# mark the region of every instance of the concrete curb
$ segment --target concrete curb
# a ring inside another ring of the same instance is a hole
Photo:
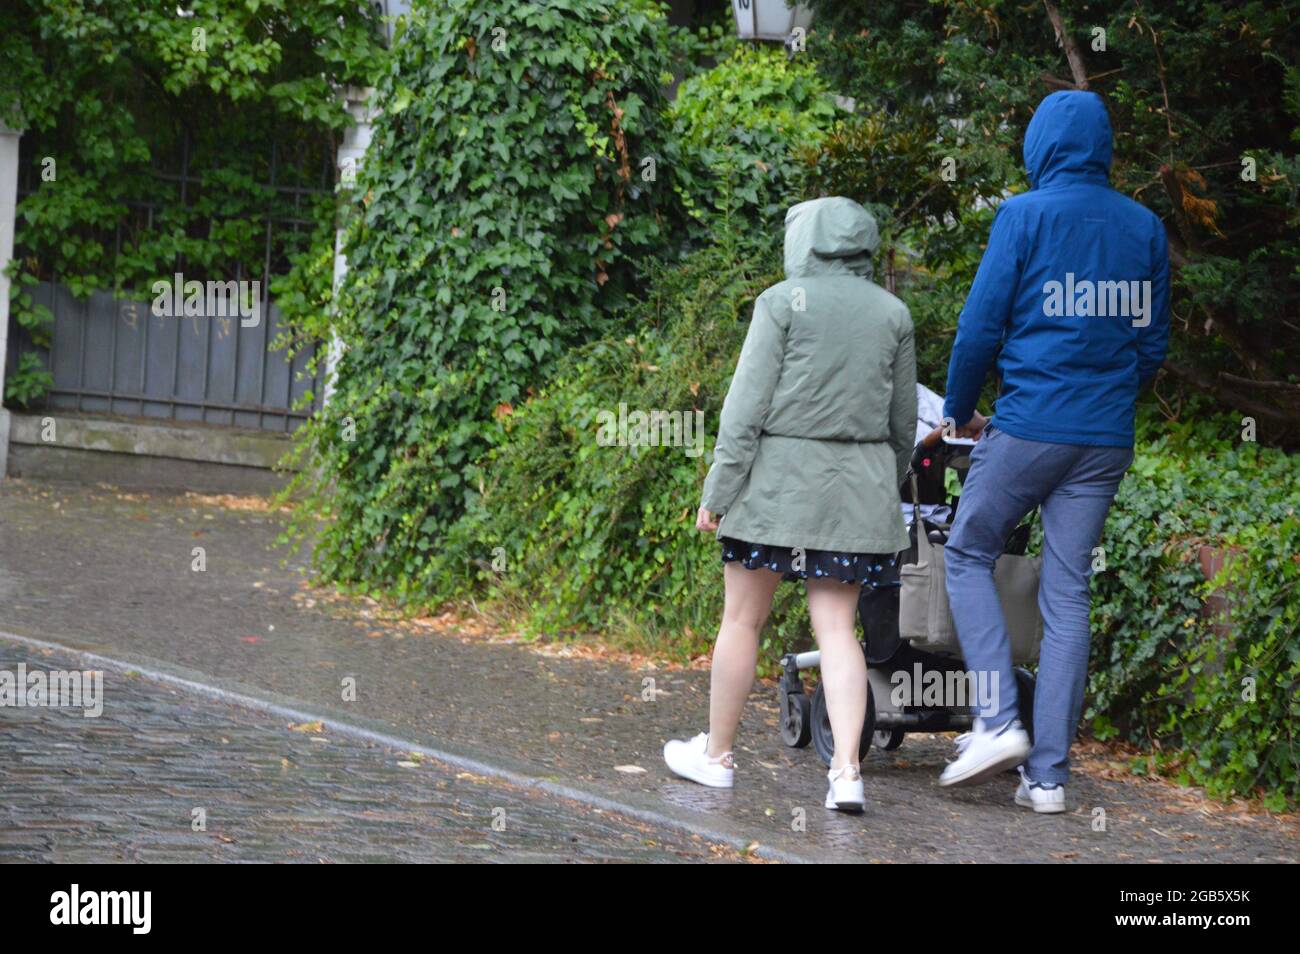
[[[101,417],[54,411],[41,414],[13,414],[10,439],[16,444],[102,452],[236,465],[271,470],[292,446],[291,435],[206,426]],[[58,439],[52,442],[43,440],[44,418],[54,419]]]

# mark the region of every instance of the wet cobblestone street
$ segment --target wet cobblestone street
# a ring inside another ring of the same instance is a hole
[[[737,853],[678,832],[652,832],[641,822],[461,771],[438,762],[301,725],[292,728],[267,714],[173,690],[143,678],[109,671],[104,674],[104,711],[89,719],[77,709],[0,707],[0,862],[408,862],[736,860]],[[77,660],[47,653],[32,653],[0,640],[0,671],[79,668]],[[196,809],[203,812],[206,831],[193,830]]]

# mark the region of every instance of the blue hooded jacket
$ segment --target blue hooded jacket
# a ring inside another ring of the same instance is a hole
[[[971,419],[987,372],[996,356],[1002,383],[994,417],[998,428],[1023,439],[1069,444],[1125,447],[1133,444],[1136,395],[1163,364],[1169,336],[1169,269],[1166,231],[1156,214],[1109,187],[1112,134],[1104,106],[1098,95],[1080,90],[1049,94],[1039,105],[1027,129],[1023,156],[1033,190],[1006,200],[995,214],[988,245],[960,316],[950,363],[944,414],[960,425]]]

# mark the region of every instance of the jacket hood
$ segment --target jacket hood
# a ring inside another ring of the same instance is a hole
[[[789,208],[785,219],[784,266],[786,279],[822,275],[849,274],[870,279],[872,272],[871,257],[880,243],[877,224],[869,212],[857,202],[844,197],[825,197],[804,202]]]
[[[1108,180],[1112,150],[1112,133],[1105,107],[1099,96],[1088,91],[1060,91],[1047,96],[1039,105],[1028,126],[1023,151],[1025,165],[1032,187],[1039,188],[1060,180]]]

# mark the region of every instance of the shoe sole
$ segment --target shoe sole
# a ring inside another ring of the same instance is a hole
[[[973,769],[961,776],[946,779],[941,777],[939,783],[941,787],[954,787],[980,784],[1007,770],[1012,769],[1021,764],[1028,756],[1030,747],[1026,745],[1007,752],[995,759]]]
[[[675,775],[711,788],[730,789],[734,787],[734,779],[720,779],[716,777],[702,776],[674,765],[666,752],[664,758],[665,764]]]
[[[851,814],[862,814],[865,810],[865,802],[826,802],[825,807],[829,809]]]
[[[1023,807],[1032,809],[1035,813],[1044,814],[1051,814],[1062,813],[1066,811],[1066,807],[1064,803],[1052,803],[1040,805],[1033,802],[1032,799],[1024,799],[1017,793],[1014,800],[1016,805]]]
[[[827,809],[856,814],[862,813],[865,809],[865,793],[859,798],[844,800],[835,800],[833,787],[828,790],[827,796],[823,804]]]

